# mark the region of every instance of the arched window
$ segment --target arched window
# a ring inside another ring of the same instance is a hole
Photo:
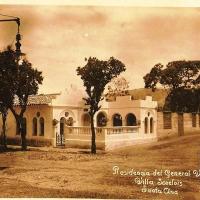
[[[88,113],[84,113],[86,114],[83,114],[82,119],[82,125],[85,126],[90,126],[90,115]]]
[[[154,131],[153,116],[152,118],[151,116],[150,121],[150,133],[153,133]]]
[[[148,132],[148,118],[146,116],[144,121],[145,127],[145,134],[149,133]]]
[[[33,133],[32,131],[33,136],[36,136],[37,134],[37,118],[35,116],[33,119],[32,129]]]
[[[65,121],[66,121],[64,117],[61,117],[60,120],[60,135],[64,135],[64,131]]]
[[[106,126],[107,122],[107,120],[105,114],[103,112],[99,112],[97,116],[97,125],[98,127],[102,127]]]
[[[113,119],[113,126],[122,126],[122,118],[120,114],[114,114]]]
[[[128,115],[127,113],[126,120],[126,125],[129,126],[136,126],[137,125],[136,122],[136,116],[134,114],[130,113]]]
[[[40,121],[40,131],[39,135],[42,136],[44,136],[44,119],[45,118],[41,117],[39,123]]]

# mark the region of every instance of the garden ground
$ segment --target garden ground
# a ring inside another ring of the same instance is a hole
[[[97,155],[91,155],[89,151],[77,149],[64,149],[41,147],[43,148],[29,148],[29,151],[24,152],[20,151],[19,147],[10,147],[8,151],[0,153],[0,197],[54,197],[77,198],[99,198],[133,199],[172,200],[176,199],[191,200],[200,199],[200,177],[196,177],[192,174],[193,170],[200,169],[200,135],[193,135],[169,139],[149,144],[138,145],[119,149],[108,152],[97,151]],[[141,176],[113,174],[113,166],[117,166],[124,171],[135,171],[139,172],[144,171],[152,173],[156,168],[159,171],[165,172],[165,170],[170,170],[178,172],[186,172],[190,170],[190,176],[172,177],[168,180],[163,173],[161,177],[155,176],[142,176],[143,180],[146,179],[153,181],[154,185],[147,185],[148,188],[154,188],[154,193],[156,187],[161,190],[167,187],[174,191],[178,191],[178,194],[171,194],[147,193],[141,191],[142,185],[135,184],[135,178],[141,178]],[[159,177],[168,182],[173,179],[176,181],[182,181],[182,186],[178,185],[174,186],[159,186],[155,184]]]

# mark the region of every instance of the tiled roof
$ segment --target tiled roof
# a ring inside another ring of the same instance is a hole
[[[30,95],[28,98],[28,104],[26,105],[46,105],[52,103],[52,99],[55,99],[58,94],[59,96],[59,93],[55,93],[57,94],[46,94],[34,95]],[[15,100],[15,104],[14,102],[15,105],[19,105],[19,101],[17,97]]]

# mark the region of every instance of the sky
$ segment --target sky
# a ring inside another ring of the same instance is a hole
[[[50,93],[59,92],[72,84],[77,86],[83,88],[82,80],[76,74],[76,67],[86,65],[85,58],[92,57],[96,57],[103,60],[107,60],[112,56],[121,61],[126,65],[126,72],[122,74],[130,83],[130,88],[140,88],[144,87],[143,76],[150,71],[153,66],[158,63],[166,64],[171,61],[178,60],[198,60],[200,56],[200,8],[190,8],[146,7],[106,6],[80,6],[64,5],[60,6],[52,5],[0,5],[0,14],[16,16],[21,19],[20,33],[22,34],[22,52],[26,53],[28,60],[32,63],[34,67],[43,72],[44,79],[43,84],[40,88],[39,93]],[[15,38],[17,27],[14,22],[5,22],[0,24],[0,50],[4,49],[9,44],[15,44]],[[7,18],[0,16],[0,20]]]

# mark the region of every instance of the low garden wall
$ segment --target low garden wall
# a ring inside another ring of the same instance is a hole
[[[95,128],[96,134],[96,145],[97,149],[105,150],[108,151],[113,149],[136,144],[144,143],[148,142],[157,141],[157,138],[155,134],[143,134],[139,133],[139,127],[113,127],[109,128],[107,127],[105,128]],[[69,127],[65,128],[65,147],[82,148],[90,148],[91,144],[91,132],[90,127]]]

